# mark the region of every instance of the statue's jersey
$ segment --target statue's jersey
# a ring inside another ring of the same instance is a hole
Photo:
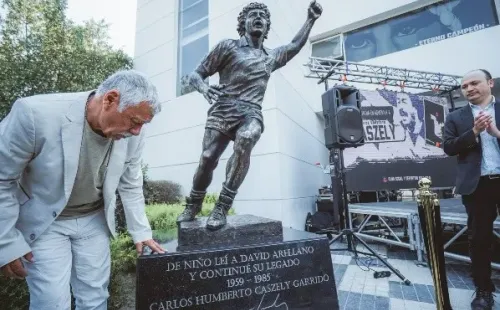
[[[227,85],[223,90],[224,95],[220,97],[221,101],[233,100],[241,101],[261,106],[270,76],[272,72],[284,66],[288,61],[286,46],[281,47],[274,49],[268,49],[264,47],[261,49],[257,49],[250,46],[247,38],[243,36],[238,40],[228,39],[220,41],[204,58],[196,71],[203,77],[210,76],[218,72],[220,78],[218,83]]]

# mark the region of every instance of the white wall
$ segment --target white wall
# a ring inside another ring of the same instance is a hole
[[[321,94],[324,90],[324,85],[317,85],[317,80],[304,78],[307,69],[302,65],[307,62],[311,48],[309,44],[285,67],[274,73],[270,81],[263,106],[266,129],[252,155],[250,170],[238,194],[234,206],[238,214],[249,213],[282,220],[285,226],[303,229],[306,213],[313,211],[315,196],[319,187],[328,183],[328,177],[314,163],[327,164],[327,151],[324,145],[322,121],[318,115],[321,110]],[[135,68],[146,73],[157,85],[163,105],[163,110],[148,128],[148,137],[144,158],[149,167],[149,174],[152,179],[165,179],[179,182],[183,187],[185,194],[189,192],[193,175],[201,152],[201,144],[208,105],[200,94],[194,93],[176,98],[177,38],[177,0],[138,0],[135,63]],[[366,61],[367,63],[460,75],[471,69],[480,67],[490,70],[494,76],[500,76],[500,59],[494,54],[500,47],[498,41],[490,39],[500,37],[500,26],[388,55]],[[324,13],[315,26],[311,35],[317,35],[331,30],[412,2],[408,0],[378,1],[355,0],[345,1],[323,1]],[[305,20],[309,1],[299,0],[264,0],[271,12],[272,29],[266,44],[270,48],[289,42]],[[250,1],[210,0],[210,47],[223,38],[237,38],[236,19],[241,7]],[[208,191],[218,192],[224,179],[225,166],[232,151],[231,143],[216,169],[213,182]],[[372,89],[376,85],[356,85],[361,88]],[[217,76],[210,80],[216,84]]]

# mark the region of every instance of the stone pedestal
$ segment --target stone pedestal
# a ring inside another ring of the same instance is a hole
[[[202,218],[192,222],[179,225],[179,241],[165,245],[170,253],[141,256],[137,259],[137,270],[136,309],[141,310],[177,309],[230,310],[292,309],[331,310],[339,309],[337,294],[328,239],[324,236],[282,227],[281,222],[249,215],[228,216],[228,224],[218,232],[205,229],[206,218]]]
[[[210,249],[227,246],[232,246],[236,245],[241,246],[265,242],[283,241],[283,231],[282,222],[250,215],[234,215],[227,218],[227,224],[219,230],[211,231],[206,229],[206,217],[198,218],[191,222],[183,222],[178,227],[178,245],[177,250],[180,251]]]

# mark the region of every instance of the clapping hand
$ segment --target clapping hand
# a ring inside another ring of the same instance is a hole
[[[500,131],[497,127],[492,121],[486,129],[488,133],[492,136],[497,138],[500,139]]]
[[[474,119],[474,125],[473,130],[477,137],[482,131],[483,131],[488,128],[491,123],[492,119],[491,115],[487,114],[482,111],[481,111],[478,116]]]
[[[308,17],[314,20],[318,19],[321,15],[323,10],[320,4],[315,1],[317,0],[313,0],[310,4],[308,10]]]

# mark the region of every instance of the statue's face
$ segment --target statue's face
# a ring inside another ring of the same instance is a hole
[[[253,36],[261,36],[266,33],[267,33],[268,29],[268,22],[265,11],[261,9],[254,9],[249,11],[246,20],[246,32]]]

